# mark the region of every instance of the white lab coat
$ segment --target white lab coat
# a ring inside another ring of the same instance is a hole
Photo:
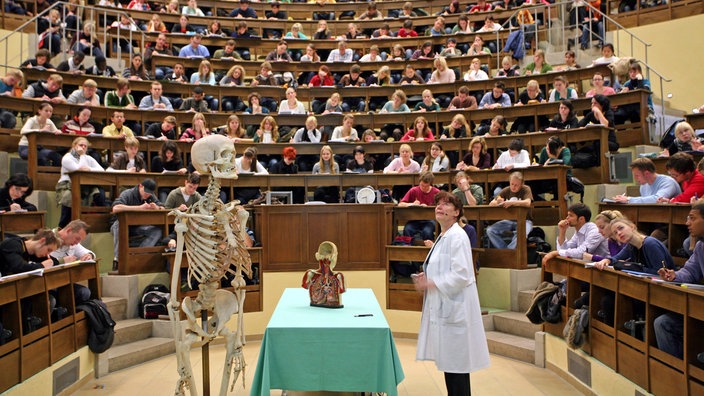
[[[489,366],[490,359],[483,324],[472,260],[471,245],[465,232],[458,224],[454,224],[435,244],[424,270],[427,278],[434,281],[437,289],[425,291],[420,330],[418,335],[417,360],[433,360],[440,371],[452,373],[470,373]]]

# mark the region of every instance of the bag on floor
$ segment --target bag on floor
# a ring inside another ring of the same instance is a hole
[[[141,300],[139,304],[139,317],[146,319],[156,319],[161,315],[168,315],[167,303],[168,305],[170,298],[169,288],[161,284],[151,284],[144,289]]]
[[[110,314],[106,306],[101,300],[93,299],[76,306],[77,311],[84,311],[88,320],[90,331],[88,337],[88,345],[91,351],[95,353],[100,353],[104,352],[111,347],[114,339],[114,329],[115,323]]]

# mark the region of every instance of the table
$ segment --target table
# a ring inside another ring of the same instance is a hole
[[[0,214],[0,240],[5,239],[6,233],[25,232],[35,233],[39,229],[45,227],[45,211],[28,211],[26,212],[5,212]]]
[[[397,385],[405,378],[389,326],[371,289],[348,289],[342,296],[343,309],[328,309],[309,306],[308,290],[301,288],[287,288],[282,295],[265,331],[250,395],[270,395],[270,388],[303,391],[325,390],[330,391],[365,391],[384,392],[391,396],[397,395]],[[370,313],[374,316],[358,317],[354,315]]]

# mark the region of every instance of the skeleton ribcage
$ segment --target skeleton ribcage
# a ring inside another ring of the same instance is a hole
[[[184,235],[184,242],[189,262],[189,268],[188,272],[189,282],[206,283],[219,280],[229,272],[237,276],[237,267],[242,268],[242,272],[251,277],[251,261],[240,232],[239,223],[236,217],[230,212],[226,211],[222,203],[216,202],[209,212],[202,206],[197,204],[188,209],[188,213],[213,216],[214,213],[224,213],[226,216],[206,218],[191,217],[187,218],[188,229]],[[234,245],[229,244],[224,221],[228,222],[234,238]]]

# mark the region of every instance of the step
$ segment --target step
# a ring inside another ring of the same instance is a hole
[[[535,292],[534,290],[524,290],[518,292],[518,312],[523,312],[523,313],[527,312],[530,307],[532,302],[533,296]]]
[[[127,301],[125,298],[117,297],[109,297],[103,296],[102,300],[106,305],[114,321],[118,321],[122,320],[126,318]]]
[[[493,317],[495,330],[505,333],[519,336],[527,338],[534,339],[535,333],[542,330],[542,326],[538,325],[532,324],[528,319],[524,313],[508,311],[497,313],[492,315]]]
[[[488,344],[489,352],[495,354],[533,364],[535,363],[535,340],[504,333],[496,331],[488,331],[486,334]]]
[[[152,337],[146,339],[110,348],[107,352],[108,366],[109,372],[113,372],[170,354],[175,353],[175,347],[174,340],[170,338],[164,338]]]
[[[120,345],[128,344],[137,341],[147,339],[152,335],[153,321],[146,319],[136,318],[134,319],[130,319],[120,320],[116,322],[115,331],[115,338],[113,343],[113,347]]]

